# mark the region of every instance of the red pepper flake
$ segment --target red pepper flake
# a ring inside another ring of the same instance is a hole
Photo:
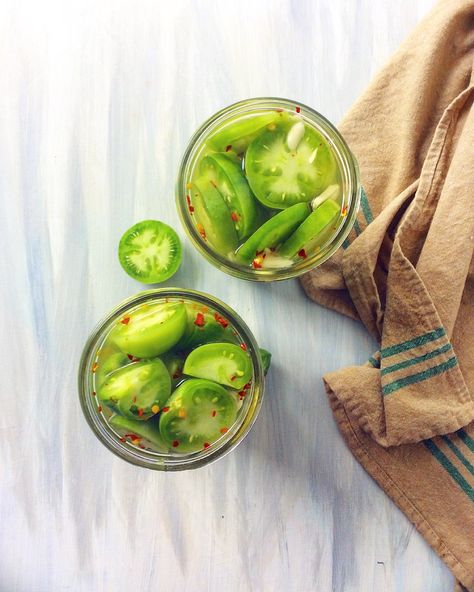
[[[205,241],[206,239],[206,233],[204,227],[200,224],[198,222],[197,227],[198,231],[201,236]]]
[[[278,113],[282,113],[283,111],[283,109],[276,109],[274,110]]]
[[[121,436],[120,440],[122,443],[126,443],[126,439],[122,437]]]
[[[209,307],[208,307],[204,305],[199,309],[204,313],[207,313],[209,311]]]
[[[170,409],[169,406],[164,406],[166,407],[163,407],[162,411],[163,413],[167,413],[169,410]]]
[[[219,323],[224,329],[228,327],[229,323],[228,321],[217,313],[216,314],[215,312],[214,317],[217,323]]]
[[[176,440],[172,442],[172,446],[176,448],[177,447],[179,446],[179,441]]]
[[[232,381],[234,381],[237,377],[237,375],[235,374],[231,376],[230,379]]]
[[[136,440],[140,438],[134,433],[126,433],[128,434],[124,434],[125,439],[126,438],[130,438],[132,440]]]
[[[194,324],[199,327],[203,327],[205,324],[205,320],[204,315],[200,312],[198,312],[195,319]]]
[[[244,386],[244,390],[245,390],[249,389],[251,385],[251,381],[250,381],[245,385]]]
[[[307,257],[306,251],[303,249],[302,249],[298,252],[298,256],[304,259],[308,258]]]
[[[194,212],[194,208],[191,203],[191,200],[189,195],[186,196],[188,207],[188,208],[191,214]]]
[[[301,110],[299,106],[295,106],[297,107],[295,109],[296,113],[300,113]]]
[[[227,145],[225,149],[225,152],[230,152],[228,151],[232,150],[232,145]]]
[[[211,445],[207,442],[205,442],[203,446],[204,449],[206,449]]]
[[[144,412],[143,408],[139,408],[138,411],[138,416],[141,417],[143,416]]]
[[[94,362],[92,366],[92,373],[95,373],[98,367],[98,363],[96,362]]]
[[[243,399],[246,395],[246,394],[245,390],[243,390],[238,393],[240,400],[244,400]]]
[[[261,269],[262,267],[263,258],[259,257],[255,257],[252,263],[254,269]]]
[[[215,188],[217,189],[217,187],[216,183],[212,180],[210,180],[211,185]]]
[[[231,215],[232,220],[235,222],[237,222],[239,219],[238,214],[236,212],[232,212]]]
[[[145,445],[144,447],[141,443],[139,446],[139,448],[144,450],[145,449]]]
[[[127,325],[128,325],[130,321],[130,317],[129,316],[125,316],[127,317],[124,317],[121,321],[122,324]]]
[[[216,409],[215,411],[214,409],[211,414],[212,417],[215,417],[217,413]]]
[[[134,357],[130,354],[127,354],[128,359],[132,361],[133,361]]]
[[[226,427],[222,427],[220,430],[221,433],[224,434],[228,431],[228,428]]]
[[[187,189],[191,189],[192,187],[192,183],[188,182],[187,184],[186,182],[186,187]]]
[[[96,396],[96,392],[94,390],[92,393],[92,396],[96,397],[94,396]]]
[[[243,351],[247,351],[247,347],[245,343],[240,343],[240,346]]]
[[[348,207],[346,203],[342,208],[341,213],[342,216],[346,216],[347,215]]]
[[[98,408],[97,408],[99,413],[102,412],[102,406],[100,405],[99,404]]]
[[[132,358],[132,362],[139,362],[141,359],[142,358],[134,357]]]
[[[180,377],[181,375],[182,377],[182,372],[179,368],[178,370],[176,370],[174,374],[172,376],[173,379],[176,379]]]

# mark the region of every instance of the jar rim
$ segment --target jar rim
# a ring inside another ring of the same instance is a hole
[[[229,306],[214,296],[200,291],[185,288],[167,287],[146,290],[124,300],[115,307],[96,325],[86,342],[81,357],[78,374],[78,388],[81,407],[86,420],[96,437],[113,453],[132,464],[155,470],[174,471],[198,468],[211,463],[233,450],[249,432],[257,417],[262,404],[265,380],[258,345],[251,331],[243,319]],[[245,399],[246,410],[223,437],[221,443],[203,450],[183,455],[172,455],[143,450],[129,444],[121,442],[107,421],[98,410],[95,398],[92,394],[91,369],[93,365],[98,346],[114,321],[119,318],[133,306],[152,300],[162,300],[166,298],[181,298],[198,302],[215,310],[219,315],[227,317],[242,337],[252,362],[253,372],[252,386]]]
[[[239,278],[256,281],[275,281],[297,277],[319,266],[332,256],[343,243],[353,227],[360,204],[361,190],[358,164],[342,135],[330,121],[314,109],[302,103],[289,99],[274,97],[257,97],[236,102],[218,111],[202,123],[192,136],[181,159],[175,190],[175,198],[179,217],[186,233],[195,247],[205,259],[222,271]],[[193,222],[188,208],[187,197],[187,185],[190,181],[191,176],[190,172],[206,137],[227,119],[241,113],[271,109],[297,110],[300,116],[307,119],[325,138],[335,153],[346,184],[347,212],[331,240],[319,252],[285,268],[255,269],[231,261],[204,242]]]

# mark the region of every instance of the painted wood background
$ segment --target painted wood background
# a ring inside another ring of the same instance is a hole
[[[4,1],[0,5],[0,364],[2,412],[0,418],[0,592],[115,592],[119,590],[139,592],[446,592],[452,588],[452,576],[406,520],[352,458],[335,427],[321,381],[322,373],[365,360],[375,347],[361,326],[308,302],[296,281],[260,286],[225,276],[205,262],[193,249],[180,228],[173,200],[174,182],[182,152],[193,130],[214,111],[241,98],[269,95],[293,98],[313,106],[336,123],[408,32],[430,8],[433,0],[255,0],[95,1]],[[262,345],[274,353],[262,413],[247,440],[229,457],[196,472],[166,475],[135,468],[114,457],[97,441],[83,419],[76,394],[76,373],[81,350],[89,331],[112,306],[141,288],[121,271],[115,254],[121,232],[138,220],[157,217],[178,228],[185,245],[183,269],[168,283],[205,290],[225,300],[245,318]]]

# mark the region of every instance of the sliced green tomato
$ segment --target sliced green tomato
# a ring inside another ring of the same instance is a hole
[[[217,188],[229,208],[232,222],[233,221],[239,240],[243,240],[253,232],[257,226],[257,216],[258,218],[257,202],[253,196],[240,164],[237,163],[231,158],[225,154],[214,153],[203,158],[200,164],[200,171],[201,175],[208,178]]]
[[[122,415],[134,419],[145,420],[156,414],[163,407],[171,392],[171,380],[166,367],[160,359],[156,359],[132,363],[109,374],[106,380],[99,388],[97,394],[100,400]]]
[[[134,444],[160,452],[166,452],[170,449],[165,443],[160,433],[158,417],[154,417],[146,421],[140,421],[124,417],[120,415],[114,415],[109,419],[109,423],[113,429],[117,432],[120,437],[125,439]]]
[[[130,314],[123,317],[112,330],[110,337],[123,352],[139,358],[155,357],[167,351],[180,340],[186,328],[186,310],[183,303],[152,303],[145,304]]]
[[[285,210],[281,211],[266,222],[253,234],[247,240],[237,251],[237,258],[244,262],[249,263],[253,261],[257,254],[262,252],[267,248],[275,248],[282,242],[288,238],[310,213],[309,205],[305,203],[293,205]]]
[[[146,284],[163,282],[171,277],[179,268],[182,256],[182,249],[180,239],[174,230],[168,225],[156,220],[145,220],[134,225],[124,233],[120,241],[118,250],[119,260],[124,270],[134,279]]]
[[[166,353],[161,358],[167,369],[171,379],[173,389],[182,379],[183,375],[184,357],[180,355],[171,353]]]
[[[168,410],[162,413],[160,419],[160,432],[164,441],[177,452],[193,452],[206,448],[221,437],[234,423],[237,412],[237,406],[236,399],[221,386],[209,380],[191,379],[180,384],[169,399],[167,403]]]
[[[271,363],[272,354],[268,351],[266,349],[260,348],[259,350],[263,368],[264,374],[266,375],[270,367]]]
[[[228,319],[213,311],[207,310],[200,305],[190,304],[186,304],[187,320],[187,326],[182,338],[176,346],[176,351],[188,351],[204,343],[221,341],[219,342],[227,341],[237,343],[237,339],[233,333],[233,330]]]
[[[186,359],[183,370],[186,375],[211,380],[223,385],[231,387],[238,390],[243,388],[251,379],[253,370],[250,356],[239,346],[229,343],[209,343],[199,347],[192,351]]]
[[[241,117],[232,120],[226,123],[205,140],[209,147],[218,151],[232,150],[238,152],[245,150],[251,140],[261,129],[279,119],[282,114],[275,111],[268,111],[249,116]]]
[[[99,363],[97,370],[95,374],[96,385],[101,385],[109,374],[114,371],[130,363],[130,360],[126,354],[122,352],[117,352],[111,354]]]
[[[256,136],[249,146],[245,156],[245,168],[249,184],[256,197],[266,206],[271,208],[284,209],[296,203],[309,202],[328,185],[333,181],[337,170],[335,159],[330,147],[321,135],[300,120],[291,126],[279,125],[272,129],[267,129]]]
[[[207,177],[202,177],[192,182],[192,202],[198,230],[204,240],[208,242],[223,255],[227,256],[234,251],[238,243],[238,239],[233,220],[232,219],[230,210],[219,191]]]
[[[332,200],[327,200],[318,207],[303,221],[289,238],[279,247],[278,252],[280,256],[284,257],[293,258],[303,249],[308,248],[309,243],[313,249],[317,246],[317,238],[323,239],[328,234],[324,232],[327,229],[331,230],[340,215],[340,205]]]

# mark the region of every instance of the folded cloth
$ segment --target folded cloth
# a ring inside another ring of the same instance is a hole
[[[363,188],[360,211],[348,242],[329,261],[300,280],[308,296],[317,302],[362,321],[381,346],[364,366],[346,368],[323,377],[338,426],[356,458],[411,520],[444,561],[467,591],[474,591],[474,106],[474,0],[442,0],[414,31],[339,126],[359,163]]]

